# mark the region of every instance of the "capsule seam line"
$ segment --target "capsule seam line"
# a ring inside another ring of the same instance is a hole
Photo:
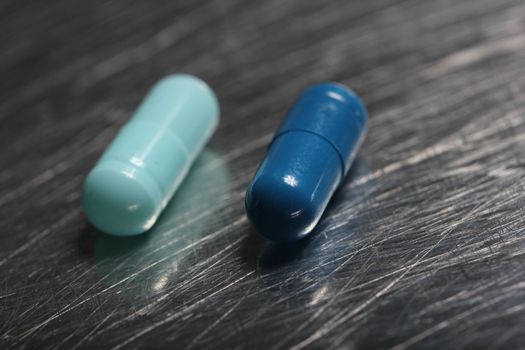
[[[300,129],[287,129],[287,130],[275,136],[271,143],[269,147],[281,136],[291,132],[303,132],[311,134],[317,136],[327,142],[333,149],[336,153],[340,161],[341,169],[341,178],[339,183],[338,186],[340,186],[344,180],[345,176],[345,163],[340,153],[336,147],[332,142],[322,135],[319,134],[308,130]]]
[[[194,160],[188,150],[184,143],[177,134],[167,127],[164,130],[166,135],[168,135],[174,140],[177,145],[179,145],[180,149],[184,154],[187,160],[191,162]],[[135,123],[159,127],[158,123],[153,123],[149,121],[139,120],[131,120],[123,126],[125,127],[133,123]],[[163,187],[157,178],[149,172],[150,171],[145,170],[153,181],[158,187],[159,193],[163,193]],[[114,160],[121,161],[115,158]],[[184,178],[186,174],[181,177]]]

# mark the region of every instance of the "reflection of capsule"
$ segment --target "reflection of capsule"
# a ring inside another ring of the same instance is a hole
[[[334,192],[346,175],[364,138],[367,124],[367,115],[365,107],[356,95],[344,86],[336,83],[323,83],[311,87],[302,94],[289,112],[287,117],[275,135],[265,158],[248,188],[246,198],[246,208],[247,214],[259,233],[272,241],[293,241],[302,238],[314,229]]]
[[[164,287],[171,288],[180,280],[189,281],[196,263],[208,257],[209,249],[197,252],[192,249],[186,249],[213,231],[214,227],[221,219],[220,207],[224,205],[224,195],[228,192],[230,185],[230,174],[226,163],[221,161],[219,156],[205,148],[198,156],[186,177],[154,226],[147,234],[123,238],[107,235],[98,235],[95,242],[94,250],[96,262],[95,266],[97,274],[104,279],[104,284],[111,285],[134,276],[133,281],[122,290],[122,297],[137,301],[137,297],[149,297],[161,291]]]
[[[163,79],[155,85],[132,118],[121,130],[88,176],[84,185],[83,206],[88,218],[95,227],[107,233],[122,236],[138,234],[151,228],[187,173],[192,163],[212,134],[218,123],[219,109],[217,100],[213,92],[203,81],[188,75],[174,75]]]

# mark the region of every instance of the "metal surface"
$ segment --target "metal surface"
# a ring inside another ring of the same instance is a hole
[[[521,0],[345,1],[194,1],[94,2],[63,0],[51,2],[4,0],[0,5],[0,194],[0,348],[78,349],[87,348],[129,349],[142,348],[377,348],[525,348],[525,239],[524,235],[525,173],[525,5]],[[101,235],[87,224],[80,207],[81,184],[89,169],[156,79],[176,71],[194,74],[209,82],[221,100],[222,121],[214,138],[152,233],[138,238],[119,239]],[[346,184],[336,195],[312,238],[293,246],[271,246],[255,235],[243,212],[244,192],[274,131],[297,94],[312,82],[338,80],[357,90],[367,104],[370,114],[369,134]]]

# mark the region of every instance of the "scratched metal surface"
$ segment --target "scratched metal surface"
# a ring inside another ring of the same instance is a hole
[[[142,2],[59,0],[52,2],[7,0],[0,3],[0,255],[0,344],[2,349],[179,348],[291,349],[525,348],[525,154],[525,5],[522,0],[342,1],[146,1]],[[156,79],[174,72],[189,72],[208,80],[221,99],[222,122],[214,138],[152,233],[134,239],[116,239],[98,233],[87,224],[79,205],[82,179]],[[253,232],[243,212],[244,192],[278,123],[295,96],[310,83],[333,79],[350,85],[362,95],[370,110],[370,132],[347,182],[337,194],[313,237],[292,247],[268,245]]]

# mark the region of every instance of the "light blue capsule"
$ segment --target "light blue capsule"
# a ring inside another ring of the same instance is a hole
[[[188,75],[173,75],[162,79],[151,90],[130,120],[121,129],[88,176],[84,184],[83,203],[84,210],[90,222],[101,231],[118,236],[136,235],[145,232],[152,227],[186,175],[191,165],[217,127],[219,119],[219,106],[216,96],[206,83],[195,77]]]

